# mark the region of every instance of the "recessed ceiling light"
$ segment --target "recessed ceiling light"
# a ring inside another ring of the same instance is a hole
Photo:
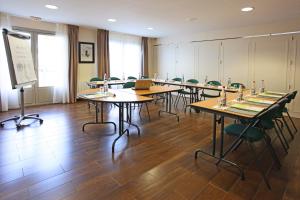
[[[151,27],[147,27],[148,30],[153,30],[153,28]]]
[[[106,20],[109,22],[116,22],[118,20],[111,18]]]
[[[254,7],[245,7],[241,9],[241,11],[246,12],[250,12],[254,10]]]
[[[48,4],[44,6],[49,9],[54,9],[54,10],[58,9],[58,6]]]

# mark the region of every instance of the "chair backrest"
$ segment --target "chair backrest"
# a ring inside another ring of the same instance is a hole
[[[199,82],[199,81],[195,79],[190,79],[186,81],[189,83],[196,84],[200,83]]]
[[[133,76],[128,76],[128,78],[126,79],[131,80],[136,80],[137,78]]]
[[[142,78],[140,79],[148,79],[149,77],[144,75],[140,77]]]
[[[177,78],[173,78],[172,81],[174,81],[181,82],[183,80],[181,78],[175,77]]]
[[[100,78],[98,77],[94,77],[90,79],[90,82],[97,81],[104,81]]]
[[[121,80],[119,78],[115,77],[110,77],[110,80]]]
[[[241,85],[243,89],[245,89],[245,85],[241,83],[231,83],[230,87],[239,88]]]
[[[257,115],[257,119],[262,120],[271,120],[276,117],[277,117],[279,112],[280,112],[280,108],[281,109],[279,104],[278,103],[265,110],[258,116]]]
[[[135,87],[135,82],[126,82],[123,86],[123,88],[131,88]]]
[[[297,94],[297,90],[293,92],[293,98],[291,99],[295,99],[295,98]]]
[[[213,81],[215,80],[211,81],[208,81],[207,84],[213,86],[221,86],[221,83],[218,81]]]

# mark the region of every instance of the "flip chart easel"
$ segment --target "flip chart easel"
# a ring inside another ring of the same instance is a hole
[[[20,107],[21,111],[20,115],[5,120],[0,122],[0,126],[4,128],[4,123],[10,121],[15,121],[17,129],[20,129],[22,126],[22,121],[29,119],[38,120],[42,125],[43,121],[40,117],[39,119],[39,114],[25,114],[24,103],[24,86],[33,85],[37,80],[34,68],[33,60],[31,52],[30,41],[30,37],[9,31],[7,29],[3,29],[3,36],[6,52],[12,88],[20,90]]]

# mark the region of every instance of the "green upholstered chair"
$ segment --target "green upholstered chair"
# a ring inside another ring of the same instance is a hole
[[[206,90],[204,89],[203,89],[201,94],[200,96],[200,100],[205,100],[207,98],[216,98],[220,96],[220,92],[217,93],[219,94],[208,94],[204,92]],[[209,81],[208,80],[207,85],[214,86],[219,86],[223,85],[218,81],[216,81],[212,80],[214,81]]]
[[[243,141],[247,143],[252,153],[255,157],[256,162],[258,162],[258,158],[259,158],[261,154],[256,153],[253,143],[264,140],[263,141],[265,142],[267,148],[268,148],[271,155],[278,168],[280,168],[281,165],[279,160],[273,147],[272,148],[271,140],[268,134],[266,134],[265,129],[261,128],[257,126],[262,120],[267,119],[271,116],[273,116],[280,108],[281,107],[277,104],[276,104],[261,114],[252,121],[251,124],[231,124],[225,127],[224,132],[224,133],[237,139],[237,141]],[[270,185],[263,170],[260,168],[260,172],[262,175],[265,182],[269,189],[271,189]],[[236,143],[230,147],[231,149],[235,148]]]
[[[186,87],[190,90],[189,91],[185,90],[181,90],[179,91],[174,103],[177,108],[180,98],[182,98],[184,106],[187,106],[188,102],[187,104],[187,96],[189,96],[197,101],[199,100],[198,97],[198,90],[194,88],[190,87]],[[185,82],[191,84],[198,84],[199,82],[198,80],[194,79],[189,79]]]
[[[126,79],[131,80],[137,80],[137,78],[133,76],[128,76],[128,78]]]
[[[183,81],[182,80],[181,78],[177,77],[175,78],[173,78],[172,81],[179,82]]]
[[[117,77],[110,77],[110,80],[114,81],[119,80],[121,80]]]
[[[286,153],[288,152],[289,145],[281,127],[279,124],[278,117],[281,116],[282,116],[282,108],[287,101],[287,99],[282,99],[282,100],[278,102],[278,109],[274,110],[272,111],[274,112],[270,112],[260,119],[259,123],[255,126],[266,131],[268,130],[272,130],[274,129],[276,134],[280,141],[283,148]],[[253,122],[253,120],[241,120],[241,123],[244,124],[249,124]]]
[[[243,89],[245,89],[245,85],[241,83],[231,83],[230,86],[231,88],[235,88],[238,89],[241,85]]]
[[[138,103],[134,104],[133,108],[138,107],[139,107],[139,115],[141,115],[141,111],[144,104],[145,104],[148,116],[149,121],[150,119],[150,115],[147,102],[145,103]],[[126,82],[123,86],[123,88],[131,88],[135,87],[135,82]]]
[[[98,77],[94,77],[90,79],[90,82],[97,81],[102,81],[104,80]]]
[[[98,77],[94,77],[90,79],[90,82],[100,81],[104,81],[100,78]],[[95,104],[91,101],[88,101],[88,107],[90,110],[90,106]],[[97,86],[95,85],[90,85],[89,87],[92,89],[97,88]]]
[[[123,86],[123,88],[131,88],[135,87],[135,82],[126,82]]]
[[[287,115],[289,119],[292,124],[293,127],[295,131],[295,134],[298,130],[296,126],[295,125],[295,124],[288,111],[288,108],[286,107],[283,108],[283,113],[287,114]],[[288,102],[287,102],[288,104],[292,102],[290,101],[293,101],[295,98],[297,94],[297,91],[295,91],[287,95]]]

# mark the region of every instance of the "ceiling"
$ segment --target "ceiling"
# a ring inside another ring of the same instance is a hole
[[[41,17],[45,21],[66,23],[78,25],[108,29],[109,30],[151,37],[161,37],[180,34],[243,27],[286,20],[300,18],[300,0],[21,0],[0,0],[0,11],[24,17],[33,16]],[[245,6],[251,6],[255,7],[255,11],[248,13],[244,13],[239,10]],[[47,4],[57,5],[59,10],[51,10],[44,7]],[[114,18],[118,21],[113,23],[107,21],[108,18]],[[147,27],[153,27],[153,30],[148,30]]]

